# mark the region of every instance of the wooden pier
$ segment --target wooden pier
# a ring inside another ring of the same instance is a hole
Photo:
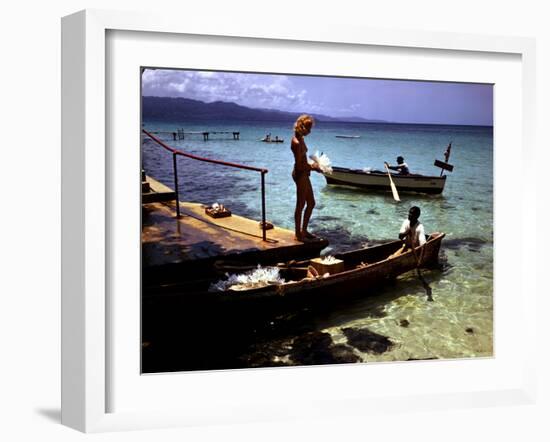
[[[179,140],[184,140],[186,135],[187,136],[201,135],[204,141],[209,141],[211,135],[231,135],[233,140],[240,140],[240,132],[236,131],[185,131],[182,129],[178,129],[175,131],[150,131],[149,133],[157,135],[166,135],[171,136],[174,141]]]
[[[208,141],[210,139],[210,135],[232,135],[233,140],[240,140],[240,132],[236,131],[185,131],[182,129],[177,129],[177,135],[179,140],[184,140],[186,135],[188,136],[193,135],[202,135],[204,141]]]
[[[175,198],[175,192],[171,189],[159,182],[149,177],[146,177],[144,171],[142,171],[142,203],[150,203],[168,201],[173,201]]]
[[[293,231],[275,226],[267,232],[267,241],[262,241],[262,231],[259,221],[235,215],[225,218],[212,218],[205,213],[205,206],[197,203],[180,202],[180,219],[176,215],[176,204],[174,199],[166,201],[163,196],[156,200],[149,195],[142,203],[142,261],[144,284],[152,284],[206,272],[215,263],[221,260],[249,264],[273,264],[294,259],[303,259],[320,255],[320,251],[328,245],[328,241],[321,239],[305,243],[295,240]],[[151,193],[162,195],[173,190],[147,176]]]

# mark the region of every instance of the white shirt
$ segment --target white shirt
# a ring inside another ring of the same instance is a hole
[[[414,243],[414,247],[421,246],[426,243],[424,228],[421,223],[417,222],[414,233],[413,239]],[[403,234],[409,233],[410,229],[410,222],[407,218],[403,223],[401,227],[400,233]]]

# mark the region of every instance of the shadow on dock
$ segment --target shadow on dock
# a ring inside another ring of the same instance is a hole
[[[233,214],[225,218],[213,218],[205,213],[206,206],[196,203],[180,202],[180,218],[176,216],[176,202],[162,196],[172,191],[149,177],[151,192],[160,189],[156,194],[157,201],[151,196],[142,206],[142,275],[144,287],[146,286],[204,276],[213,275],[213,264],[221,260],[254,265],[267,265],[297,259],[304,259],[319,256],[321,250],[328,245],[328,241],[320,238],[316,240],[304,243],[294,239],[294,232],[277,226],[267,231],[267,241],[262,240],[262,230],[259,221]]]

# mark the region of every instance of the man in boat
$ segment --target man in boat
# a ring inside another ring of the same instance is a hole
[[[401,249],[400,249],[389,257],[399,256],[407,251],[423,245],[427,242],[423,225],[419,221],[421,212],[420,207],[414,206],[410,208],[408,215],[408,219],[404,220],[398,236],[404,243]],[[420,262],[422,261],[422,257],[423,249],[418,260]]]
[[[398,156],[396,160],[397,160],[397,165],[393,166],[389,164],[386,162],[384,163],[389,169],[398,171],[400,175],[407,175],[410,173],[409,170],[408,165],[404,162],[404,158],[402,156]]]

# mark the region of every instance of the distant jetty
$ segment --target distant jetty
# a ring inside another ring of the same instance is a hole
[[[211,135],[231,135],[233,140],[240,140],[240,131],[186,131],[183,129],[178,129],[175,131],[149,131],[149,133],[157,135],[167,135],[172,136],[173,141],[180,140],[184,140],[186,135],[187,136],[201,135],[204,141],[209,141]]]

